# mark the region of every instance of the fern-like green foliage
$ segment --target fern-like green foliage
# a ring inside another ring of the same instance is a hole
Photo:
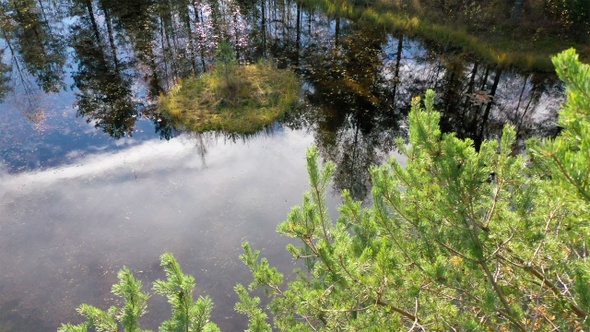
[[[154,284],[154,289],[156,293],[167,296],[172,308],[172,318],[162,323],[159,331],[190,332],[211,332],[218,331],[217,326],[209,320],[213,304],[209,297],[201,297],[195,302],[192,295],[195,284],[193,277],[182,273],[180,266],[172,254],[167,253],[161,256],[161,263],[167,275],[167,281],[158,280]],[[86,321],[78,325],[64,324],[59,328],[57,332],[84,332],[88,331],[109,332],[149,332],[140,328],[139,320],[146,313],[148,294],[141,291],[142,285],[141,281],[135,279],[131,271],[127,268],[123,268],[118,274],[119,282],[112,287],[112,293],[124,299],[124,305],[120,307],[112,306],[106,311],[87,304],[82,304],[77,310],[82,316],[86,317]]]

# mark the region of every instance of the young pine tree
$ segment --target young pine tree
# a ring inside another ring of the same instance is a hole
[[[311,189],[304,197],[302,207],[295,207],[278,229],[282,233],[300,240],[301,248],[287,247],[295,258],[306,260],[310,273],[299,272],[297,279],[283,286],[283,276],[247,245],[241,258],[253,273],[254,279],[249,288],[266,287],[270,297],[270,307],[276,328],[287,331],[350,330],[532,331],[587,330],[590,326],[587,316],[590,311],[590,269],[587,261],[590,182],[590,68],[579,62],[571,49],[553,58],[558,72],[567,87],[567,101],[560,117],[564,132],[555,139],[530,141],[528,157],[512,154],[516,131],[507,125],[500,140],[485,140],[477,152],[472,141],[459,139],[453,134],[442,134],[439,127],[440,114],[433,109],[435,94],[428,90],[423,105],[419,98],[414,99],[409,117],[409,142],[397,141],[405,164],[395,159],[371,170],[373,183],[372,206],[363,207],[345,191],[338,221],[332,222],[326,209],[325,190],[335,166],[329,162],[322,168],[318,165],[316,148],[308,150],[308,167]],[[250,328],[254,331],[270,330],[264,313],[252,307],[260,300],[249,297],[243,286],[238,286],[241,304],[254,323]]]
[[[200,297],[197,301],[193,301],[193,290],[195,286],[194,278],[183,273],[178,263],[172,254],[166,253],[161,256],[161,265],[166,273],[167,281],[157,280],[154,284],[154,291],[158,294],[166,296],[172,308],[172,318],[161,324],[159,331],[166,332],[214,332],[219,330],[215,324],[209,321],[213,304],[209,297]],[[123,268],[118,274],[119,283],[114,285],[112,289],[113,293],[124,299],[124,304],[121,308],[114,306],[105,311],[84,303],[76,310],[82,315],[86,317],[86,321],[78,325],[64,324],[59,328],[57,332],[85,332],[89,331],[108,332],[149,332],[139,328],[139,318],[146,313],[147,303],[149,296],[141,291],[141,281],[136,280],[128,268]]]

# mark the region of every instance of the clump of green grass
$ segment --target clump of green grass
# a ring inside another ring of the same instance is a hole
[[[162,112],[170,118],[175,126],[182,127],[195,132],[220,131],[227,133],[252,134],[269,125],[297,104],[299,99],[300,83],[295,74],[288,70],[279,70],[269,61],[261,61],[255,64],[245,65],[223,64],[216,67],[211,71],[198,77],[191,77],[181,81],[165,96],[161,96],[160,101]]]

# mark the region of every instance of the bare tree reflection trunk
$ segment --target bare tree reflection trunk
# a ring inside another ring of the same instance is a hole
[[[480,131],[476,137],[475,144],[476,148],[479,148],[483,140],[483,136],[485,132],[485,128],[489,119],[489,117],[492,105],[495,102],[491,101],[487,103],[481,122]],[[497,69],[493,84],[491,90],[489,94],[492,98],[492,101],[496,93],[497,88],[502,74],[502,69]]]
[[[526,86],[528,81],[529,76],[526,76],[523,83],[522,88],[519,95],[518,102],[516,107],[515,112],[518,112],[519,111],[522,100]]]
[[[262,37],[263,57],[266,57],[267,53],[266,54],[267,46],[266,37],[267,33],[266,24],[266,8],[265,4],[266,0],[261,0],[261,19]]]
[[[102,1],[100,2],[101,8],[102,12],[103,10],[105,22],[106,23],[109,42],[115,66],[115,70],[118,72],[120,70],[119,65],[117,54],[116,46],[114,41],[113,32],[110,14],[110,10],[107,8],[105,8],[104,4]]]
[[[197,72],[197,63],[195,51],[194,39],[192,29],[192,27],[189,10],[189,3],[183,3],[180,14],[181,18],[184,23],[185,28],[187,32],[188,44],[188,54],[190,58],[190,62],[192,70],[195,75]]]
[[[335,46],[338,46],[339,44],[340,25],[340,18],[338,17],[336,18],[335,29]]]
[[[400,81],[399,71],[400,69],[401,60],[403,48],[403,35],[398,36],[398,42],[396,56],[396,61],[395,65],[393,81],[392,98],[392,103],[395,107],[396,96],[397,92],[397,88]]]
[[[300,4],[301,3],[297,2],[296,7],[296,49],[295,66],[299,66],[300,47],[301,37],[301,11]]]
[[[486,66],[486,69],[483,77],[482,77],[480,90],[485,90],[485,86],[487,85],[487,82],[489,74],[490,66]]]
[[[100,40],[100,36],[98,26],[95,19],[91,0],[87,0],[83,3],[85,3],[88,15],[88,19],[89,18],[91,23],[92,29],[95,35],[95,39],[98,41]]]
[[[23,70],[20,64],[20,62],[14,49],[11,42],[6,33],[6,31],[2,30],[4,39],[9,50],[10,50],[12,59],[17,71],[20,80],[24,90],[27,94],[27,95],[32,94],[32,91],[29,85],[25,79],[25,75],[23,74]]]

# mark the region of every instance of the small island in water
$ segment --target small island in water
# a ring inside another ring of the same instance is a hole
[[[262,60],[254,64],[240,65],[233,63],[219,63],[212,70],[197,77],[191,77],[180,81],[165,95],[161,96],[160,101],[163,114],[169,118],[175,126],[197,132],[214,131],[222,131],[228,133],[251,134],[269,125],[298,103],[300,92],[300,83],[296,74],[289,70],[279,70],[270,60]]]

